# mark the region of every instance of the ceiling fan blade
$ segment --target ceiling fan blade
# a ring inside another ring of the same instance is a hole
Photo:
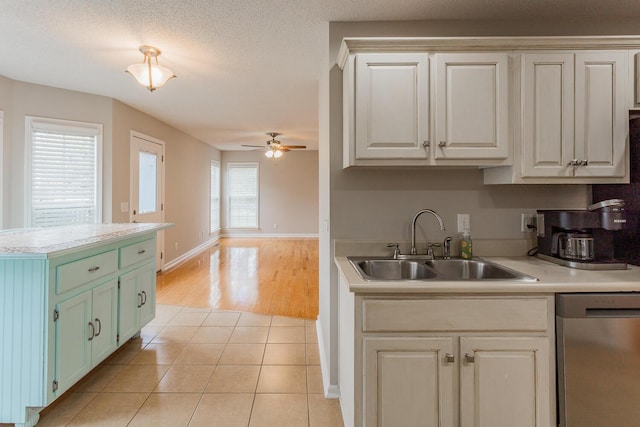
[[[253,148],[265,148],[265,146],[259,145],[247,145],[243,144],[240,146],[244,147]]]
[[[291,149],[306,149],[307,147],[303,145],[284,145],[280,147]]]
[[[282,152],[286,152],[291,151],[288,148],[284,147],[281,147],[277,150]]]

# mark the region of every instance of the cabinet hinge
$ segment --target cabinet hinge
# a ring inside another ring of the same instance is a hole
[[[121,282],[119,278],[117,282],[118,288],[119,290],[120,288]]]
[[[59,386],[58,382],[55,379],[52,384],[52,391],[54,392],[58,390]]]
[[[160,254],[160,258],[162,261],[163,257],[163,252],[161,252]]]
[[[164,208],[164,204],[162,203],[161,203],[161,210],[162,212]]]
[[[58,320],[59,318],[59,311],[56,309],[54,309],[53,316],[53,320],[54,322]]]
[[[161,155],[161,161],[164,162],[164,155]]]
[[[116,336],[116,340],[118,344],[120,341],[120,337],[118,333]]]

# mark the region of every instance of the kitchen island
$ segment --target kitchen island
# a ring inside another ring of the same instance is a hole
[[[540,279],[534,282],[505,280],[459,281],[420,280],[414,281],[365,281],[344,256],[337,256],[335,260],[340,274],[339,297],[339,391],[345,426],[395,425],[490,426],[552,427],[556,425],[555,316],[555,294],[561,292],[619,292],[640,291],[640,268],[631,266],[624,271],[593,271],[575,270],[530,257],[485,257],[490,261]]]
[[[21,229],[0,231],[0,307],[2,351],[0,355],[0,423],[13,423],[17,426],[32,426],[37,423],[39,410],[51,403],[136,333],[155,316],[156,233],[172,224],[134,224],[88,224],[38,229]]]

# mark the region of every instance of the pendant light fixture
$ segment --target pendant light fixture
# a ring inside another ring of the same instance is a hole
[[[144,54],[143,63],[133,64],[127,67],[126,71],[134,77],[138,83],[152,92],[158,88],[163,87],[167,81],[177,76],[169,69],[158,64],[158,57],[161,53],[160,50],[152,46],[148,46],[140,46],[139,50]]]

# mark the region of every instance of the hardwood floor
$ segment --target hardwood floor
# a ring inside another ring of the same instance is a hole
[[[318,316],[318,239],[274,239],[222,238],[217,246],[212,247],[176,268],[157,276],[157,303],[200,308],[210,308],[314,319]]]

